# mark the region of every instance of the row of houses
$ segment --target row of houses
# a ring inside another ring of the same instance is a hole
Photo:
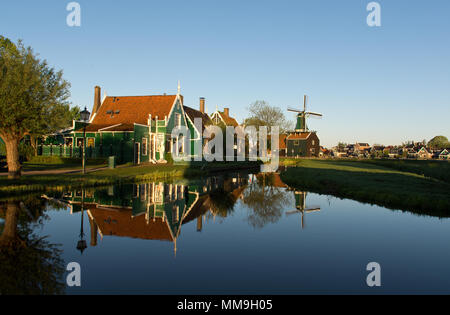
[[[412,142],[401,146],[392,146],[375,145],[371,146],[367,143],[357,143],[344,146],[336,146],[331,151],[331,156],[336,157],[367,158],[389,158],[396,159],[400,158],[409,159],[427,159],[446,160],[450,160],[450,148],[441,150],[435,150],[427,147],[425,143],[421,142],[416,143]]]
[[[39,149],[39,155],[81,158],[85,138],[86,140],[86,154],[88,158],[104,158],[115,155],[119,163],[133,163],[138,164],[163,162],[168,160],[167,153],[171,153],[175,147],[178,153],[187,155],[191,158],[197,157],[203,153],[206,145],[211,139],[203,138],[204,129],[209,126],[214,125],[221,127],[238,127],[239,123],[230,114],[230,110],[226,107],[222,112],[218,109],[210,116],[206,111],[206,99],[201,97],[198,109],[185,105],[179,86],[177,95],[125,96],[101,96],[101,88],[96,86],[94,92],[94,102],[90,120],[88,125],[75,121],[72,128],[61,131],[56,135],[57,140],[49,145],[41,145]],[[280,156],[297,157],[318,157],[323,153],[317,133],[304,128],[280,136],[279,147]],[[172,131],[178,127],[187,127],[190,133],[190,146],[185,149],[183,136],[172,140]],[[195,125],[195,119],[201,119],[202,123],[201,127]]]
[[[211,125],[238,127],[237,120],[230,116],[230,111],[226,108],[222,111],[217,110],[211,116],[206,113],[206,103],[205,98],[200,98],[199,108],[197,109],[185,105],[179,87],[177,95],[125,96],[101,96],[101,88],[96,86],[94,96],[94,103],[89,123],[86,127],[79,122],[74,122],[73,127],[59,133],[60,140],[59,145],[44,146],[41,150],[40,155],[59,155],[65,157],[81,157],[84,138],[84,127],[86,134],[86,153],[88,158],[103,158],[115,155],[120,163],[134,162],[136,164],[151,162],[165,161],[168,154],[175,148],[179,154],[186,154],[193,158],[200,155],[208,140],[202,137],[204,128]],[[183,136],[172,140],[172,132],[177,127],[188,128],[190,135],[190,153],[185,149]],[[194,125],[196,117],[202,120],[202,127]]]

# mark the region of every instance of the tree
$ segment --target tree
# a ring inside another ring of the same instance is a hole
[[[428,147],[432,149],[441,149],[439,150],[445,149],[450,147],[450,143],[446,137],[444,136],[436,136],[428,142]]]
[[[20,178],[21,172],[21,166],[19,160],[19,144],[25,135],[37,136],[50,132],[61,125],[63,114],[69,109],[67,100],[70,95],[69,90],[70,84],[62,78],[62,71],[56,71],[48,66],[47,62],[39,60],[30,47],[25,47],[20,40],[16,45],[4,37],[0,36],[0,136],[4,141],[6,146],[8,169],[9,173],[8,178],[13,179]]]
[[[37,156],[38,144],[37,139],[43,135],[47,134],[52,133],[61,129],[67,128],[72,126],[74,120],[79,120],[80,116],[81,108],[77,106],[70,108],[69,104],[64,104],[61,106],[55,106],[50,114],[51,120],[50,122],[44,122],[39,126],[29,133],[30,137],[30,141],[34,151],[34,155]]]
[[[256,101],[247,108],[251,116],[244,120],[244,125],[249,126],[261,127],[264,126],[268,127],[268,131],[273,126],[279,126],[280,133],[287,132],[293,128],[293,123],[287,120],[284,114],[281,109],[277,107],[271,106],[267,102],[263,101]]]

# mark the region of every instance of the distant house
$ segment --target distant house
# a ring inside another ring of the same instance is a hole
[[[319,157],[329,157],[331,155],[331,151],[321,146],[320,147]]]
[[[367,143],[356,143],[354,146],[355,153],[356,152],[360,154],[365,152],[371,148],[371,146]]]
[[[215,125],[238,127],[239,125],[235,118],[231,117],[229,108],[225,108],[223,112],[222,112],[218,110],[211,115],[211,119]]]
[[[450,160],[450,150],[444,149],[439,155],[439,159],[442,160]]]
[[[205,111],[205,99],[200,97],[200,110],[196,110],[190,107],[186,106],[183,107],[186,115],[187,120],[187,124],[189,128],[190,132],[191,144],[191,156],[194,157],[201,155],[197,150],[203,150],[209,139],[204,139],[203,135],[205,128],[213,124],[213,122],[209,116]],[[196,126],[195,121],[196,119],[200,119],[202,123],[200,130],[200,126]]]
[[[286,142],[288,135],[286,134],[281,134],[279,137],[279,155],[280,157],[284,157],[287,156],[287,140]]]
[[[429,152],[428,151],[425,147],[421,147],[421,148],[417,153],[417,158],[422,159],[430,159],[432,158],[432,154]]]
[[[318,157],[320,153],[320,140],[315,132],[297,132],[291,134],[286,138],[287,150],[287,157]]]

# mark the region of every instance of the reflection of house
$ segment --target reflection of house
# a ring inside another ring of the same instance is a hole
[[[188,187],[183,185],[160,183],[148,183],[139,185],[124,185],[101,190],[96,190],[91,197],[86,193],[84,203],[85,208],[88,212],[91,226],[95,231],[91,231],[91,245],[95,247],[97,231],[102,237],[109,236],[125,237],[173,242],[176,251],[176,242],[179,235],[183,219],[198,199],[198,193],[188,191]],[[76,211],[81,211],[81,202],[78,192],[65,194],[65,199]]]
[[[175,253],[177,249],[177,240],[180,234],[182,225],[198,218],[197,229],[201,232],[204,214],[210,211],[212,215],[223,214],[220,201],[225,200],[234,204],[240,196],[248,178],[237,175],[226,178],[218,177],[210,177],[204,180],[194,181],[188,185],[182,184],[172,184],[157,182],[133,185],[112,186],[108,188],[93,191],[73,191],[64,194],[63,200],[68,203],[72,213],[81,211],[82,203],[87,211],[91,228],[91,246],[96,246],[98,233],[102,238],[110,236],[134,238],[149,240],[168,241],[174,243]],[[211,194],[216,190],[220,191],[212,199]]]

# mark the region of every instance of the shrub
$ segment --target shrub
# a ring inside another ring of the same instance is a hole
[[[32,146],[27,144],[21,143],[19,145],[19,155],[22,160],[27,161],[31,160],[34,156],[35,152]]]

